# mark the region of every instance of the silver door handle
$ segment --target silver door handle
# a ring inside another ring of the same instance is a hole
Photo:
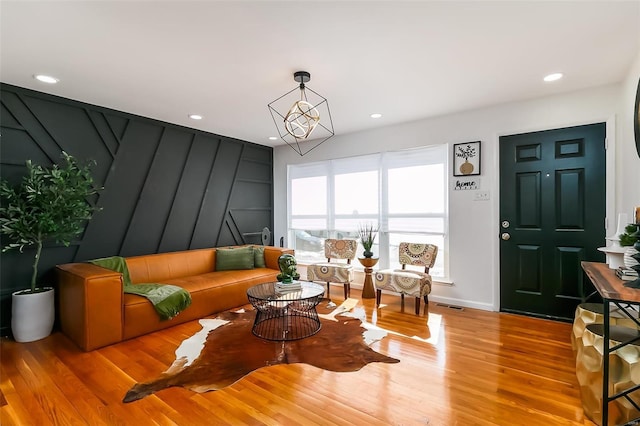
[[[502,233],[501,235],[501,239],[506,241],[510,239],[510,234],[508,233]]]

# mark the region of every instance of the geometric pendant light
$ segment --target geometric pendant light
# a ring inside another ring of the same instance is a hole
[[[327,99],[323,97],[305,85],[310,79],[310,73],[305,71],[296,71],[293,78],[300,85],[269,103],[268,106],[280,137],[301,156],[303,156],[333,136],[334,130]]]

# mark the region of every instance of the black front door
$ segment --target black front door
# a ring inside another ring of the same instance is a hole
[[[584,293],[581,261],[604,261],[604,255],[596,249],[605,245],[605,123],[500,137],[500,299],[501,310],[561,319],[573,319],[575,308],[582,300]]]

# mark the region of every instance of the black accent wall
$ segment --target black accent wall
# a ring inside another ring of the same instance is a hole
[[[51,242],[44,248],[40,264],[39,283],[54,283],[52,269],[56,264],[83,261],[95,258],[116,255],[127,256],[247,243],[261,243],[260,231],[265,227],[273,228],[273,152],[272,148],[108,109],[9,85],[1,84],[0,89],[0,175],[17,183],[25,172],[25,159],[31,159],[34,163],[49,165],[61,161],[60,155],[63,150],[81,160],[96,160],[93,175],[97,185],[104,187],[95,201],[102,209],[89,223],[83,235],[68,248]],[[29,286],[34,249],[21,253],[14,251],[2,253],[0,260],[0,333],[9,335],[11,293]]]

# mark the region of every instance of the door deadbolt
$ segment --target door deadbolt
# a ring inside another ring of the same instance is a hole
[[[506,241],[510,239],[510,234],[505,232],[501,234],[501,239]]]
[[[502,227],[506,229],[507,228],[509,228],[510,224],[510,222],[505,220],[506,221],[502,221]]]

